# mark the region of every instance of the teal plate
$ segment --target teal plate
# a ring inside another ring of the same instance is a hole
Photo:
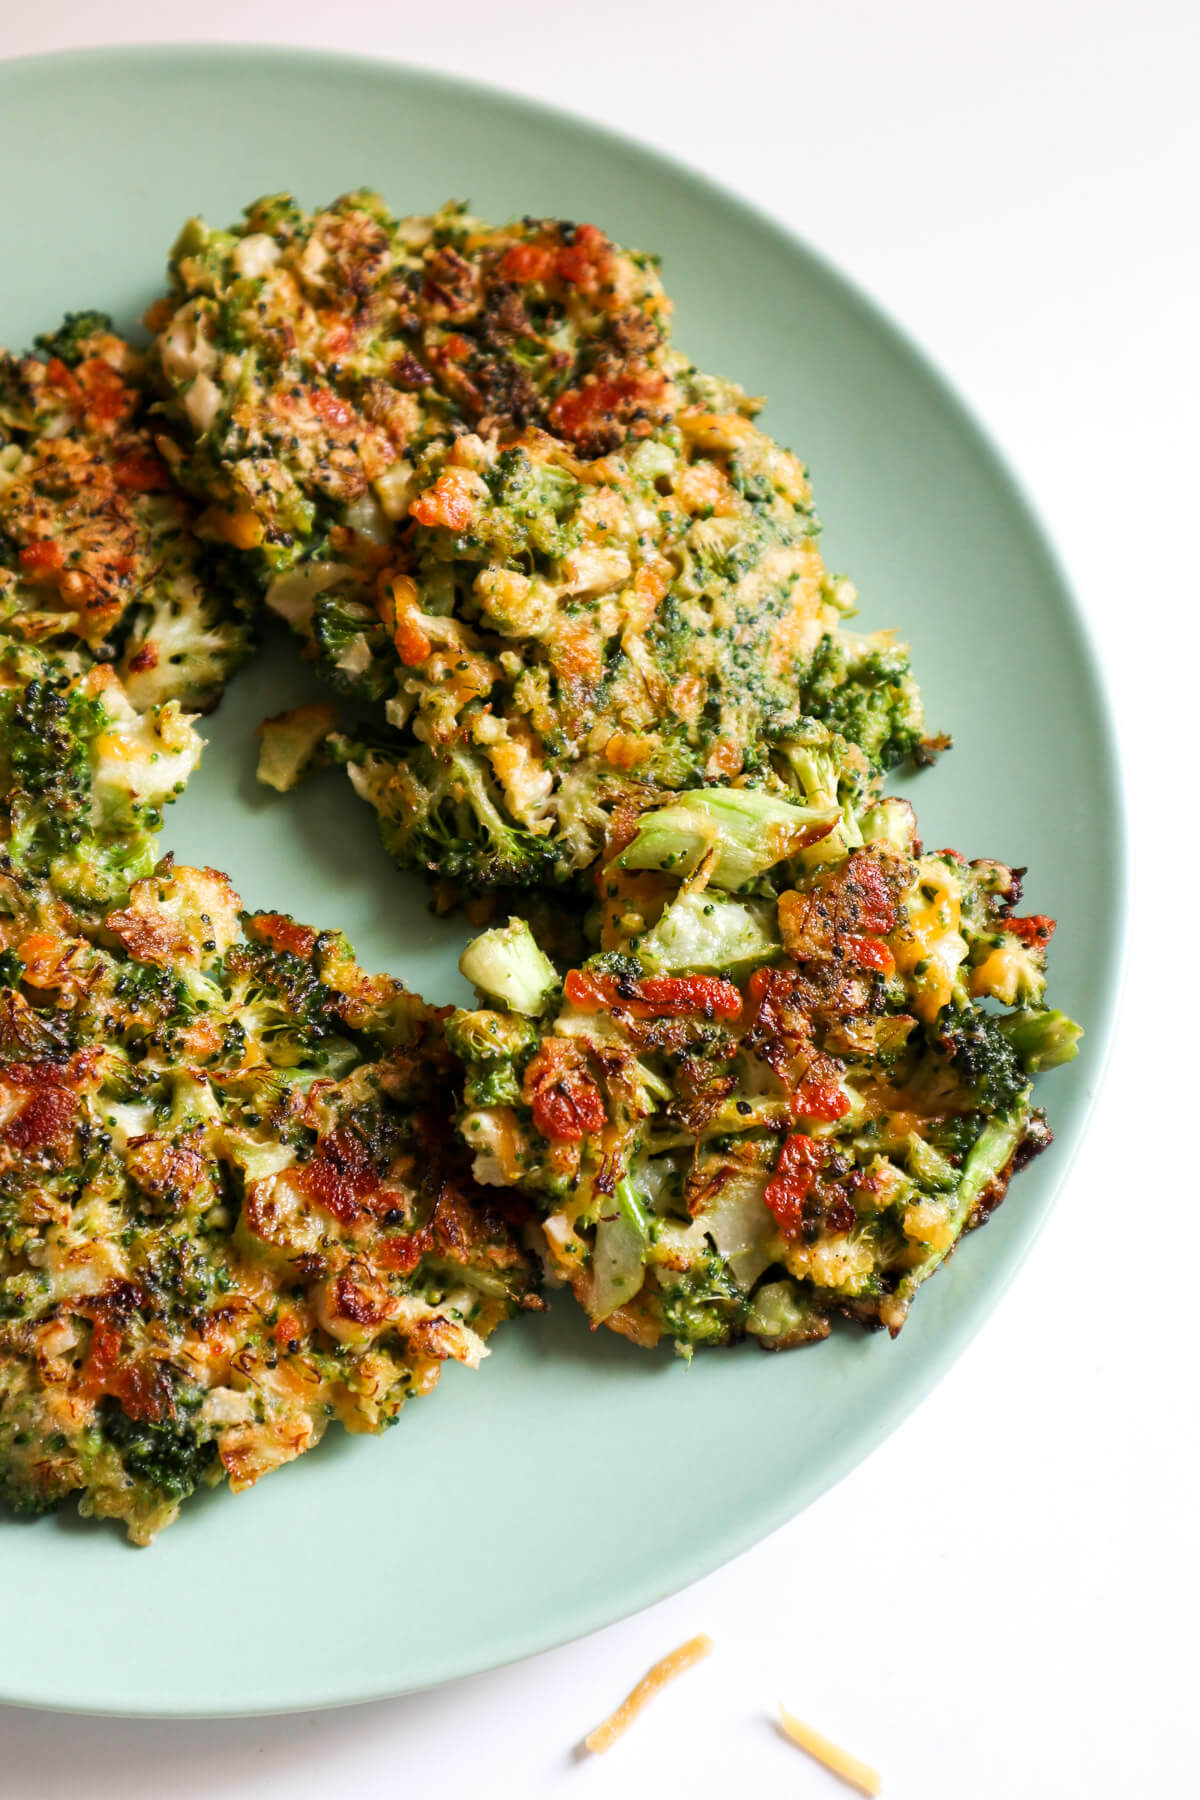
[[[434,1396],[414,1402],[384,1441],[331,1435],[319,1451],[240,1498],[206,1494],[147,1552],[66,1511],[34,1523],[0,1522],[0,1579],[10,1628],[0,1635],[0,1695],[11,1701],[124,1714],[212,1715],[305,1708],[396,1694],[504,1663],[594,1629],[679,1589],[783,1523],[874,1448],[946,1370],[1008,1285],[1043,1221],[1085,1126],[1111,1028],[1121,951],[1126,861],[1112,735],[1088,637],[1045,540],[1014,482],[959,401],[876,309],[779,227],[686,170],[594,127],[500,94],[398,67],[293,51],[179,47],[79,53],[0,65],[1,341],[21,347],[68,309],[99,306],[131,325],[157,292],[167,247],[190,212],[226,224],[257,194],[288,188],[310,206],[362,184],[379,187],[397,211],[423,211],[455,195],[496,220],[527,212],[598,221],[621,241],[661,251],[680,342],[696,360],[770,396],[766,424],[811,466],[831,564],[854,573],[868,627],[895,623],[911,642],[931,722],[955,735],[955,750],[911,785],[926,842],[1029,865],[1028,905],[1060,918],[1052,959],[1052,998],[1087,1026],[1084,1054],[1044,1083],[1056,1146],[1016,1182],[1008,1203],[925,1290],[898,1342],[845,1330],[819,1348],[771,1358],[752,1348],[682,1362],[589,1330],[568,1301],[502,1330],[478,1375],[451,1367]],[[266,650],[208,722],[204,766],[168,819],[164,842],[183,858],[228,869],[246,902],[346,929],[367,966],[391,970],[437,1001],[459,998],[461,924],[434,921],[423,888],[385,863],[368,813],[333,773],[281,800],[254,786],[254,727],[262,717],[315,691],[287,643]]]

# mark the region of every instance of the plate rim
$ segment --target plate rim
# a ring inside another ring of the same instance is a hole
[[[533,1631],[512,1627],[482,1655],[449,1658],[416,1681],[384,1675],[367,1687],[355,1676],[341,1690],[325,1680],[317,1693],[299,1692],[284,1705],[119,1705],[55,1699],[44,1685],[0,1694],[0,1703],[34,1710],[100,1717],[182,1720],[276,1716],[360,1704],[428,1691],[540,1655],[632,1617],[724,1566],[781,1529],[874,1452],[933,1391],[1002,1302],[1063,1194],[1097,1110],[1110,1068],[1128,969],[1132,871],[1127,782],[1109,679],[1086,613],[1039,508],[990,428],[917,339],[869,292],[799,233],[753,200],[645,139],[502,84],[484,82],[429,65],[317,46],[216,39],[182,39],[93,45],[0,58],[0,89],[23,74],[102,64],[167,65],[181,58],[334,67],[360,77],[399,76],[459,98],[473,94],[544,124],[630,151],[766,234],[840,292],[930,388],[958,425],[978,444],[990,474],[1005,490],[1052,580],[1074,634],[1078,662],[1094,703],[1104,751],[1101,779],[1113,795],[1114,828],[1109,849],[1115,877],[1105,917],[1106,961],[1087,1035],[1095,1070],[1069,1138],[1061,1146],[1043,1198],[1013,1242],[996,1248],[981,1292],[953,1318],[903,1384],[809,1476],[801,1475],[776,1498],[767,1497],[751,1514],[706,1535],[703,1548],[676,1558],[664,1579],[644,1578],[613,1601],[600,1597],[566,1628]]]

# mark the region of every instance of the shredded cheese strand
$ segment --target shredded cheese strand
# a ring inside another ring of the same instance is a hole
[[[782,1730],[789,1740],[840,1779],[872,1799],[881,1793],[881,1778],[878,1772],[829,1740],[792,1714],[781,1703],[779,1709]]]
[[[699,1634],[665,1656],[653,1666],[614,1712],[591,1732],[584,1741],[586,1748],[593,1753],[603,1753],[623,1734],[649,1701],[660,1689],[710,1653],[713,1648],[713,1640],[705,1634]]]

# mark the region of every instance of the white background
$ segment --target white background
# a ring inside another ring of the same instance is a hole
[[[902,1430],[840,1486],[756,1550],[677,1598],[581,1643],[427,1696],[312,1716],[183,1726],[66,1718],[0,1709],[0,1787],[11,1796],[405,1795],[433,1789],[486,1796],[827,1795],[841,1790],[777,1738],[768,1717],[778,1697],[881,1767],[889,1800],[1195,1794],[1200,1435],[1196,1394],[1196,942],[1200,927],[1194,757],[1200,699],[1197,627],[1200,26],[1194,0],[916,0],[909,5],[731,0],[469,0],[250,4],[211,0],[199,11],[129,0],[119,9],[67,0],[42,8],[0,0],[0,52],[14,54],[107,41],[191,36],[329,45],[457,71],[582,111],[674,152],[775,212],[870,290],[937,359],[998,437],[1040,506],[1090,614],[1121,720],[1138,889],[1123,1019],[1097,1116],[1052,1220],[1013,1290],[952,1373]],[[669,1692],[607,1759],[576,1760],[570,1747],[658,1655],[701,1628],[717,1638],[717,1654]],[[288,1655],[305,1630],[300,1599],[292,1617],[246,1622],[268,1656]]]

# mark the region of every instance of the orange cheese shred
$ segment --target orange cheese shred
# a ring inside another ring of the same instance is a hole
[[[779,1708],[781,1729],[790,1741],[844,1782],[870,1798],[881,1793],[881,1778],[878,1772],[829,1740],[799,1719],[781,1704]]]
[[[621,1736],[655,1694],[678,1676],[711,1653],[714,1641],[705,1634],[699,1634],[670,1652],[653,1666],[614,1712],[584,1739],[586,1748],[594,1753],[603,1753]]]

